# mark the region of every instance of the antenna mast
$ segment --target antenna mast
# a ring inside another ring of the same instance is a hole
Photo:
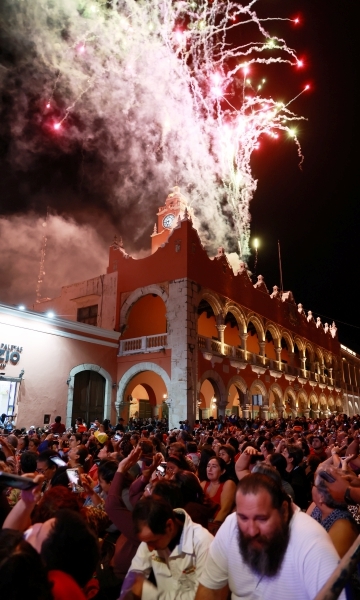
[[[46,230],[50,207],[48,205],[47,210],[46,218],[42,225],[45,229],[44,236],[43,234],[42,240],[39,271],[37,282],[36,291],[36,303],[40,303],[41,299],[41,285],[43,282],[43,277],[45,274],[44,270],[45,266],[46,247],[47,241]]]

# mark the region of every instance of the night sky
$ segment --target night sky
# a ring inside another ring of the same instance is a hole
[[[357,86],[357,2],[353,0],[262,0],[256,7],[259,15],[301,16],[301,27],[281,26],[280,33],[306,63],[301,73],[278,72],[271,68],[267,74],[271,94],[284,100],[293,97],[309,82],[311,90],[299,98],[291,108],[308,119],[296,125],[304,157],[301,171],[295,144],[284,137],[278,141],[262,140],[252,159],[253,174],[259,183],[250,207],[252,236],[260,239],[257,274],[262,274],[269,289],[279,282],[277,239],[281,244],[284,289],[292,291],[296,300],[324,322],[336,322],[341,342],[360,353],[360,321],[358,314],[357,250],[359,213],[358,153],[354,144],[359,122],[355,117],[355,106],[359,105]],[[122,235],[127,251],[143,253],[149,246],[157,207],[163,204],[172,182],[169,173],[158,176],[157,186],[150,186],[146,163],[137,165],[142,176],[131,173],[132,180],[144,194],[124,195],[121,202],[114,202],[114,190],[117,184],[116,166],[112,164],[111,146],[122,143],[103,124],[101,114],[93,116],[91,137],[81,114],[75,111],[69,119],[69,125],[76,133],[69,142],[65,136],[55,139],[44,126],[43,103],[49,95],[51,77],[47,78],[45,71],[30,73],[33,82],[26,101],[21,100],[23,83],[29,72],[24,72],[22,57],[37,52],[23,34],[16,39],[9,29],[9,1],[0,6],[0,23],[5,24],[0,37],[0,84],[1,91],[0,140],[0,198],[1,208],[0,231],[0,301],[12,304],[34,301],[40,254],[43,220],[49,206],[48,238],[43,295],[58,295],[60,286],[105,272],[107,249],[115,233]],[[55,95],[52,118],[57,119],[61,111],[61,98]],[[25,153],[11,142],[19,133],[21,127]],[[253,270],[254,263],[251,256],[248,267]],[[277,34],[280,27],[268,25]]]

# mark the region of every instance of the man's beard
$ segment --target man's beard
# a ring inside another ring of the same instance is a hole
[[[254,537],[247,536],[238,531],[238,540],[240,553],[245,563],[249,566],[251,570],[262,576],[272,577],[276,575],[279,571],[289,542],[290,532],[288,523],[283,523],[281,529],[270,538],[264,536],[258,535]],[[253,546],[254,541],[262,546]]]

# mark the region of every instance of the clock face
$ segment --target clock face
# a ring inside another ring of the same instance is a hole
[[[165,216],[162,223],[165,228],[169,228],[171,227],[175,217],[173,214],[169,214]]]

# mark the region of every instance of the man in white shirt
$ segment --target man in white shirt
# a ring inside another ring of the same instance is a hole
[[[213,538],[211,534],[199,524],[194,523],[186,512],[181,509],[173,509],[165,500],[158,498],[145,498],[136,505],[133,512],[133,518],[136,534],[141,543],[122,586],[121,599],[138,598],[149,600],[194,600],[200,576],[204,568],[209,547]],[[152,568],[156,582],[156,587],[147,580]]]
[[[219,530],[210,548],[205,568],[200,578],[200,584],[195,600],[219,600],[226,597],[230,588],[232,600],[313,600],[335,569],[340,559],[326,531],[313,519],[292,505],[291,501],[275,480],[264,474],[257,473],[248,475],[240,481],[236,496],[236,512],[230,515]]]

